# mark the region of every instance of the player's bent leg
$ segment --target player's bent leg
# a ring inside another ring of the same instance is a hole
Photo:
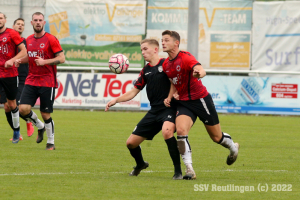
[[[235,162],[237,158],[240,145],[238,143],[234,143],[230,135],[226,133],[223,133],[221,130],[220,124],[217,124],[212,126],[208,125],[205,125],[206,129],[213,141],[217,143],[230,150],[230,154],[228,155],[226,163],[229,165],[231,165]]]
[[[126,144],[128,149],[129,149],[131,156],[135,159],[136,163],[136,165],[137,166],[133,167],[133,171],[128,175],[130,176],[137,176],[140,174],[141,170],[146,169],[149,165],[149,163],[145,161],[144,161],[141,150],[141,148],[139,145],[147,138],[142,137],[137,135],[131,134],[129,138],[127,139]]]
[[[176,117],[176,121],[177,139],[177,144],[180,155],[181,154],[183,161],[186,166],[186,175],[182,177],[184,178],[182,179],[189,180],[196,179],[196,175],[193,168],[192,163],[192,152],[188,139],[188,134],[193,124],[193,121],[190,116],[184,115],[180,115]]]
[[[171,158],[173,162],[174,168],[174,174],[173,179],[175,180],[179,180],[183,178],[182,175],[181,165],[180,160],[180,156],[179,151],[177,147],[177,141],[174,136],[175,126],[175,124],[171,122],[167,121],[165,121],[162,128],[162,133],[166,143],[167,144],[169,153]]]
[[[42,142],[43,138],[43,135],[45,131],[44,123],[43,123],[39,120],[37,116],[31,109],[31,105],[25,104],[21,104],[19,107],[21,115],[29,121],[33,123],[38,129],[38,135],[36,141],[38,143]]]

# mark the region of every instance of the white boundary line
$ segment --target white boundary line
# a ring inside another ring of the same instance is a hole
[[[98,173],[84,172],[71,172],[67,173],[59,172],[56,172],[52,173],[10,173],[0,174],[0,176],[29,176],[52,175],[69,175],[76,174],[74,175],[87,174],[96,174]],[[265,172],[284,173],[288,173],[293,172],[293,171],[283,170],[234,170],[229,169],[225,170],[201,170],[197,172],[200,173],[198,172],[206,173],[225,172]],[[172,171],[159,171],[145,170],[147,171],[143,171],[143,173],[163,173],[174,172]],[[105,173],[119,174],[125,173],[125,174],[130,172],[128,171],[124,172],[99,172],[100,174]],[[295,172],[299,172],[297,171],[295,171]]]

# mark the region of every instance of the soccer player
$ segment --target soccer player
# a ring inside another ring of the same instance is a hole
[[[146,86],[147,95],[150,102],[151,108],[141,121],[137,125],[128,139],[126,143],[131,155],[135,160],[137,165],[129,175],[132,176],[137,176],[141,170],[145,169],[149,166],[148,162],[144,161],[143,158],[140,145],[145,139],[150,140],[161,130],[166,143],[168,147],[169,153],[173,162],[175,172],[173,178],[175,180],[182,179],[182,174],[180,162],[180,155],[177,146],[177,142],[174,136],[175,128],[175,119],[176,107],[166,107],[164,104],[164,99],[168,97],[169,91],[172,98],[173,92],[170,92],[170,82],[162,69],[162,64],[165,59],[160,59],[158,55],[159,49],[159,43],[154,39],[146,39],[141,42],[141,49],[143,57],[148,62],[141,71],[132,89],[119,97],[116,98],[107,103],[105,110],[106,111],[112,106],[120,102],[124,102],[132,99]]]
[[[26,48],[20,36],[16,31],[5,26],[6,22],[6,16],[4,13],[0,13],[0,84],[4,91],[7,101],[8,107],[5,107],[5,111],[11,113],[7,115],[12,117],[7,121],[11,122],[11,126],[13,129],[13,136],[12,143],[18,143],[20,138],[19,115],[19,110],[16,102],[16,98],[18,91],[18,71],[14,64],[15,60],[19,58],[23,57],[27,54],[26,52]],[[17,47],[21,51],[17,53],[16,49]]]
[[[55,94],[55,89],[58,86],[56,77],[57,71],[56,65],[65,62],[65,57],[63,51],[57,38],[50,34],[44,31],[44,27],[45,23],[43,14],[39,12],[35,12],[32,16],[32,20],[31,23],[35,32],[26,39],[28,56],[20,59],[16,60],[15,64],[17,68],[22,63],[29,63],[29,70],[21,97],[19,109],[22,116],[33,123],[38,129],[38,136],[36,140],[37,143],[42,142],[45,130],[48,138],[46,146],[46,150],[55,150],[54,139],[54,123],[51,117],[51,113],[53,112],[53,106]],[[45,124],[40,121],[35,113],[31,109],[34,105],[38,97],[40,97],[40,112]]]
[[[202,121],[208,133],[213,141],[229,149],[230,153],[227,159],[227,164],[230,165],[236,161],[238,155],[239,145],[238,143],[234,143],[229,134],[222,132],[217,114],[211,95],[207,92],[206,88],[202,83],[200,79],[204,77],[206,73],[202,66],[195,58],[195,57],[188,52],[179,50],[180,36],[177,32],[167,30],[162,33],[162,43],[163,51],[168,53],[168,57],[163,65],[163,69],[176,88],[179,98],[176,117],[176,124],[178,147],[186,166],[186,175],[182,178],[187,179],[195,179],[196,175],[193,169],[192,164],[191,149],[188,140],[188,134],[194,122],[196,121],[197,117]],[[171,100],[169,96],[165,101],[165,105],[168,106]]]
[[[16,102],[18,106],[19,104],[19,102],[22,91],[24,87],[26,76],[27,78],[28,72],[28,64],[21,64],[18,68],[18,74],[19,79],[18,92],[16,98]],[[13,130],[12,117],[8,104],[6,100],[6,96],[3,89],[1,90],[0,88],[0,93],[1,97],[0,99],[0,103],[4,103],[5,115],[6,113],[7,121]],[[25,22],[23,18],[19,18],[15,20],[13,25],[13,29],[18,32],[23,40],[23,42],[25,45],[26,48],[26,42],[25,38],[22,37],[22,33],[24,30],[24,28]],[[26,120],[27,119],[23,118],[26,122],[27,128],[27,135],[28,137],[32,136],[33,132],[34,132],[34,128],[31,122]],[[23,140],[23,138],[21,134],[20,136],[20,140]],[[23,117],[21,116],[20,116],[21,118]]]

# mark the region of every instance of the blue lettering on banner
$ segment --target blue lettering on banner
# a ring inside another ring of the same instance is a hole
[[[300,55],[300,47],[297,47],[294,51],[280,52],[274,52],[273,49],[267,49],[266,51],[266,55],[268,62],[266,62],[266,65],[272,65],[274,60],[274,64],[277,65],[282,65],[282,64],[286,65],[290,65],[294,64],[297,65],[298,63],[298,55]]]
[[[82,74],[78,74],[76,85],[72,74],[67,74],[64,92],[63,95],[63,96],[67,96],[69,86],[71,86],[74,96],[77,97],[79,93],[80,95],[85,97],[89,96],[96,97],[98,96],[98,93],[95,92],[96,84],[99,83],[100,83],[100,79],[97,79],[98,75],[96,73],[94,76],[92,80],[86,79],[81,80],[82,76]]]

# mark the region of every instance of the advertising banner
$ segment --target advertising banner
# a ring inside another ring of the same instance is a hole
[[[133,81],[135,81],[138,76],[137,74],[124,74],[120,75],[104,73],[59,73],[57,78],[59,85],[56,94],[54,106],[57,107],[97,107],[101,108],[105,107],[108,102],[113,99],[125,93],[133,88]],[[139,94],[131,100],[127,102],[117,103],[114,107],[118,108],[122,108],[126,107],[131,108],[140,108],[140,94]]]
[[[111,56],[117,53],[121,53],[127,56],[130,62],[130,67],[143,67],[144,60],[141,54],[139,43],[145,33],[146,11],[146,0],[135,1],[125,0],[95,0],[91,1],[75,0],[46,0],[46,13],[45,18],[46,22],[45,30],[58,38],[65,52],[66,60],[65,65],[96,66],[108,66],[107,62]]]
[[[252,18],[252,0],[238,1],[201,0],[203,1],[199,1],[199,26],[195,28],[195,32],[199,30],[198,47],[198,59],[204,68],[250,68],[250,57]],[[163,1],[159,0],[148,0],[147,17],[148,21],[147,26],[147,38],[154,38],[160,41],[162,32],[167,29],[176,31],[181,35],[180,48],[182,50],[187,50],[187,37],[188,15],[188,0]],[[167,57],[166,53],[160,52],[160,56]]]
[[[300,80],[296,78],[261,77],[214,76],[208,76],[202,79],[202,81],[213,98],[217,111],[227,113],[240,113],[263,114],[277,114],[300,115],[300,101],[299,92]]]
[[[295,115],[300,115],[300,97],[299,95],[300,79],[295,78],[251,77],[227,76],[207,76],[202,79],[202,83],[204,84],[211,95],[214,101],[218,113],[237,113],[260,114],[272,114]],[[149,110],[150,108],[149,102],[147,98],[146,92],[141,92],[141,110]]]
[[[275,2],[255,2],[253,6],[253,41],[252,64],[252,70],[278,71],[300,71],[300,28],[299,30],[300,22],[300,3],[297,1],[279,1]]]

